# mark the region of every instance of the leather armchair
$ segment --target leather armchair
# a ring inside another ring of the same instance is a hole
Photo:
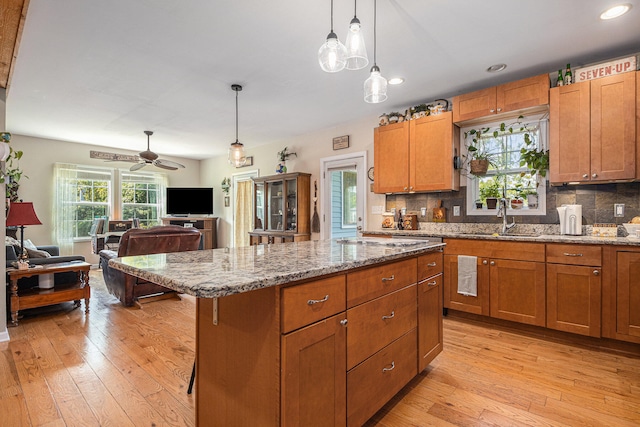
[[[130,229],[123,234],[120,240],[118,251],[106,250],[100,250],[100,264],[106,286],[110,293],[119,298],[123,305],[130,306],[135,304],[139,298],[159,294],[176,294],[173,290],[164,287],[127,274],[108,266],[108,262],[111,258],[141,255],[188,251],[193,251],[199,249],[201,238],[199,229],[170,225],[168,226],[157,226],[146,229]]]

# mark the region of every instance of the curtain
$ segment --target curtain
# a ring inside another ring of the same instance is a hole
[[[75,181],[77,177],[77,165],[58,163],[54,163],[54,189],[53,208],[52,217],[54,221],[53,228],[53,244],[59,246],[61,255],[71,255],[73,252],[73,238],[74,232],[73,228],[74,208],[74,204],[69,202],[75,202],[76,198],[75,189]]]
[[[235,247],[249,246],[250,241],[248,233],[251,231],[252,221],[252,195],[253,181],[249,180],[237,182],[236,197],[237,197],[235,202],[234,237]]]

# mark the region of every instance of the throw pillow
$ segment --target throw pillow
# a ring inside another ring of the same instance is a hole
[[[29,248],[25,246],[26,251],[29,258],[47,258],[51,257],[51,254],[43,250],[33,249]]]
[[[9,236],[5,236],[5,245],[8,246],[13,246],[15,253],[19,256],[21,248],[20,242],[17,240]]]

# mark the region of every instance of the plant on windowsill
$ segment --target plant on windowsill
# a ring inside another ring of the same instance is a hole
[[[497,204],[497,200],[502,196],[502,188],[500,184],[500,177],[499,175],[487,181],[480,184],[480,199],[485,201],[488,209],[496,209]]]

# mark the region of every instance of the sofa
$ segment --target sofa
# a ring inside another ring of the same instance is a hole
[[[49,257],[43,256],[37,257],[29,256],[29,263],[33,265],[43,265],[66,262],[77,261],[85,261],[84,256],[78,255],[61,256],[59,253],[59,247],[54,245],[47,245],[43,246],[36,246],[37,250],[49,253]],[[54,285],[70,283],[75,283],[77,280],[77,274],[74,272],[67,272],[65,273],[56,273],[54,276]],[[13,265],[18,259],[18,253],[20,249],[11,244],[6,244],[6,268],[13,267]],[[38,276],[19,279],[18,284],[19,291],[39,286],[39,280]],[[34,252],[27,252],[34,256]]]
[[[194,251],[199,249],[201,242],[201,234],[198,229],[172,225],[167,226],[157,226],[146,229],[131,229],[125,232],[121,237],[117,252],[112,250],[103,250],[99,251],[100,259],[100,266],[102,270],[105,284],[110,293],[119,298],[124,306],[139,305],[139,299],[159,294],[170,295],[176,295],[173,290],[127,274],[108,265],[109,260],[118,257],[188,251]]]

